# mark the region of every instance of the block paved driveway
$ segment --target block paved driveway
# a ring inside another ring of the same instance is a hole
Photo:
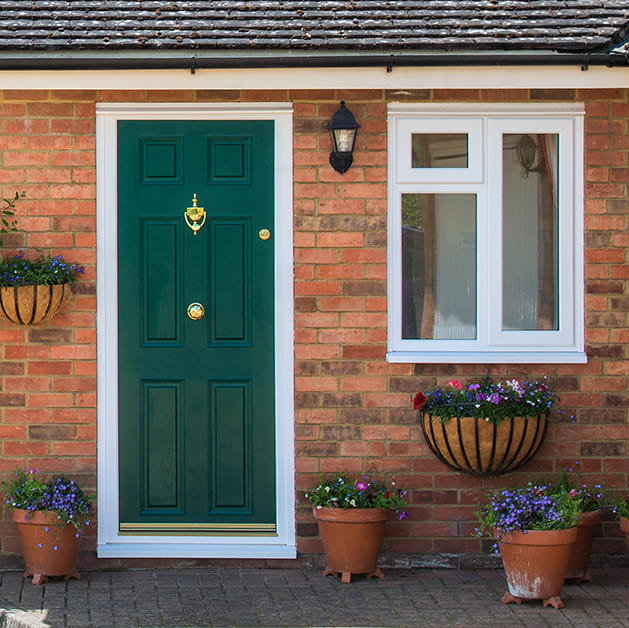
[[[81,580],[52,579],[46,584],[36,587],[14,570],[1,573],[0,596],[4,611],[0,611],[0,628],[63,628],[196,627],[389,627],[510,626],[553,627],[570,626],[611,628],[619,626],[629,627],[629,568],[593,569],[594,583],[578,585],[570,582],[563,589],[564,609],[543,608],[541,601],[530,601],[520,605],[504,605],[499,601],[506,588],[502,570],[408,569],[388,569],[383,580],[354,576],[351,584],[344,584],[332,576],[324,577],[316,569],[198,568],[83,572]]]

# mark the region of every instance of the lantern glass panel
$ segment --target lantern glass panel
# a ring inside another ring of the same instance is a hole
[[[356,131],[355,129],[335,129],[333,130],[336,148],[337,152],[351,152],[353,148],[354,139]]]

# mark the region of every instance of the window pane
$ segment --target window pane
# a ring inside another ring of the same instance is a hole
[[[476,194],[402,194],[402,248],[403,288],[402,337],[406,339],[476,339]]]
[[[468,168],[468,134],[433,134],[424,133],[412,135],[412,168]]]
[[[558,218],[558,134],[540,134],[532,135],[508,134],[503,137],[503,330],[558,330],[558,242],[557,238]]]

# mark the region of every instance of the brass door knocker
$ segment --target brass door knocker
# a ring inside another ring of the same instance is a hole
[[[197,235],[199,230],[204,226],[206,219],[206,213],[203,207],[199,207],[196,193],[194,193],[192,201],[192,206],[187,208],[184,213],[184,217],[187,225],[192,230],[194,235]]]

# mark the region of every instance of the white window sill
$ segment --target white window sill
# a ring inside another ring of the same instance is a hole
[[[514,364],[518,363],[527,364],[558,363],[587,363],[587,354],[582,351],[573,351],[523,352],[489,351],[478,352],[398,351],[387,352],[386,357],[387,361],[393,363],[423,363],[444,364],[471,363]]]

